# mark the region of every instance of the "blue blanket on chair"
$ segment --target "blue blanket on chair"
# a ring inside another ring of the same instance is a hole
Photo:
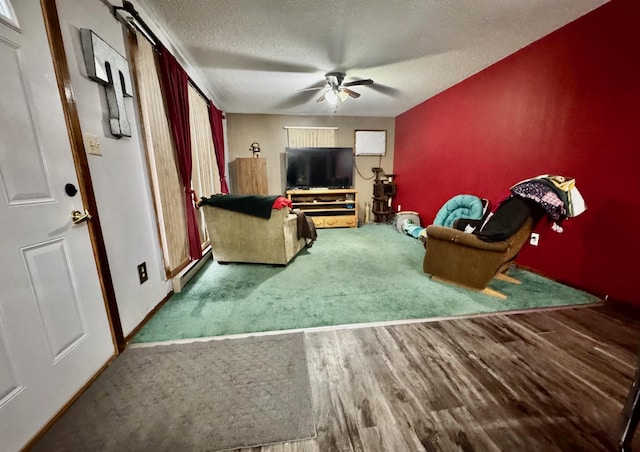
[[[447,227],[452,227],[454,222],[460,218],[475,219],[480,219],[483,215],[483,207],[481,199],[477,196],[465,194],[460,194],[452,198],[445,203],[438,212],[433,223],[435,225]]]

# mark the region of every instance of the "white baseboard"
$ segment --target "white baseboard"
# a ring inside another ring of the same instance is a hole
[[[172,284],[174,293],[178,293],[182,291],[182,290],[192,277],[196,275],[197,273],[208,260],[212,259],[212,251],[210,246],[203,251],[203,257],[197,261],[192,262],[185,267],[181,272],[172,279]]]

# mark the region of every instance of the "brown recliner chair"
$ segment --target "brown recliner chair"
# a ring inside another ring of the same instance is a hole
[[[435,279],[478,290],[490,295],[502,298],[506,296],[486,286],[495,277],[515,283],[520,282],[502,273],[512,264],[537,223],[546,213],[537,203],[515,196],[508,199],[501,204],[479,232],[469,233],[457,229],[460,220],[451,228],[431,225],[426,228],[427,239],[425,244],[426,252],[423,263],[424,272],[432,275]]]

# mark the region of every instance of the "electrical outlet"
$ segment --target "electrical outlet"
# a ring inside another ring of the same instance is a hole
[[[533,246],[538,246],[539,242],[539,234],[534,232],[535,233],[531,233],[530,240],[530,244]]]
[[[146,267],[146,262],[143,262],[137,266],[140,284],[142,284],[148,280],[147,268]]]

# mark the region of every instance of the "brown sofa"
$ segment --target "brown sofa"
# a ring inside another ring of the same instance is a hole
[[[271,217],[267,219],[234,211],[206,205],[202,205],[205,219],[210,238],[214,259],[221,263],[235,262],[286,265],[306,244],[306,240],[298,237],[297,216],[291,213],[288,207],[280,209],[272,209]]]

